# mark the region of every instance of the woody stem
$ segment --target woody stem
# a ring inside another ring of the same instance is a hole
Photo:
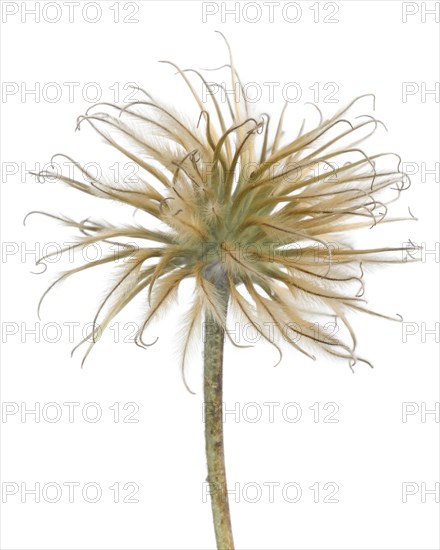
[[[227,486],[224,453],[223,422],[222,410],[224,330],[220,323],[207,311],[205,318],[204,331],[204,411],[206,452],[208,471],[207,480],[209,484],[213,517],[217,546],[217,550],[234,550],[234,546],[227,490]],[[221,314],[226,318],[229,294],[225,281],[221,280],[214,283],[221,298]]]

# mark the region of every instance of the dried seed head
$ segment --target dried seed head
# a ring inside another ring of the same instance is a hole
[[[276,347],[282,339],[311,358],[317,349],[349,361],[351,367],[357,360],[355,335],[346,315],[351,311],[362,311],[386,317],[365,308],[362,265],[399,262],[401,247],[355,249],[348,244],[354,230],[404,219],[388,217],[388,206],[408,187],[409,179],[400,169],[400,157],[390,154],[367,154],[360,145],[383,124],[373,116],[352,114],[362,99],[366,103],[375,98],[369,94],[357,98],[327,120],[320,114],[320,124],[307,131],[304,122],[297,136],[289,139],[284,136],[287,103],[275,125],[267,114],[251,113],[231,56],[227,67],[235,94],[221,102],[215,92],[224,86],[208,84],[200,72],[183,70],[173,64],[200,109],[200,118],[189,123],[173,109],[141,90],[143,97],[123,107],[113,104],[97,104],[78,119],[78,128],[88,123],[107,143],[139,166],[139,175],[134,182],[119,184],[96,178],[76,162],[77,179],[45,170],[38,177],[55,177],[80,192],[125,204],[148,214],[158,222],[159,228],[144,224],[114,225],[89,218],[80,222],[52,215],[80,232],[78,243],[68,249],[79,249],[92,243],[119,242],[122,251],[119,256],[132,259],[121,267],[116,284],[109,290],[96,315],[92,339],[98,326],[102,330],[135,297],[145,291],[149,306],[135,341],[144,346],[143,334],[152,319],[175,296],[182,280],[194,279],[194,298],[185,318],[185,339],[182,366],[191,340],[208,312],[227,330],[227,321],[219,306],[216,286],[221,282],[228,286],[230,309]],[[114,261],[112,254],[62,274],[54,284],[77,272]],[[204,104],[196,90],[198,82],[210,93],[210,104]],[[123,242],[128,238],[144,244],[134,249]],[[344,339],[335,327],[344,327],[348,338]]]

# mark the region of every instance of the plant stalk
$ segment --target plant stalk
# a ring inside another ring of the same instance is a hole
[[[206,452],[208,471],[207,479],[210,489],[212,510],[216,540],[218,550],[234,550],[234,546],[228,498],[224,453],[223,420],[222,409],[224,329],[207,311],[204,327],[204,408]],[[222,314],[226,317],[229,295],[226,283],[223,279],[219,281],[213,281],[221,297]]]

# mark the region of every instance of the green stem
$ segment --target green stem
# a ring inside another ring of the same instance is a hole
[[[217,550],[234,550],[234,546],[228,499],[224,453],[222,403],[224,330],[220,324],[207,312],[205,319],[204,334],[204,406],[206,453],[207,458],[208,474],[207,480],[210,487],[212,510],[217,546]],[[229,295],[225,280],[214,282],[221,298],[222,315],[226,318]]]

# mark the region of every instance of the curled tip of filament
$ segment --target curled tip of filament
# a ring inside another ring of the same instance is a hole
[[[157,62],[167,64],[174,66],[176,69],[177,67],[173,62],[166,60],[160,60]],[[178,74],[179,74],[180,70],[177,70],[174,74],[174,76]]]
[[[198,129],[202,116],[205,115],[208,121],[208,125],[209,123],[209,114],[206,110],[202,110],[200,113],[199,119],[198,120],[196,128],[197,127]]]
[[[196,395],[196,392],[192,391],[190,387],[186,384],[184,384],[186,389],[190,394],[195,395]]]
[[[418,221],[418,218],[416,216],[415,217],[411,211],[410,207],[408,205],[408,211],[410,215],[413,220]]]
[[[43,171],[37,172],[30,171],[26,171],[26,175],[27,174],[35,176],[38,183],[44,183],[45,181],[45,176]]]
[[[229,49],[229,44],[224,34],[220,31],[218,30],[213,31],[221,35],[222,37],[225,41]]]
[[[85,115],[81,115],[77,117],[75,131],[80,131],[80,126],[84,119],[85,121],[86,117]]]
[[[97,106],[99,104],[94,104],[90,106],[86,109],[85,114],[86,115],[88,115],[90,110],[91,110]]]
[[[372,110],[375,111],[376,103],[376,97],[374,93],[369,93],[359,96],[356,100],[356,101],[365,97],[372,97],[373,99],[373,106]]]
[[[376,128],[379,123],[383,128],[384,128],[386,132],[388,132],[388,128],[387,127],[383,121],[379,120],[374,117],[370,115],[365,115],[365,114],[363,115],[359,115],[355,117],[355,119],[362,118],[368,118],[372,120],[372,121],[376,123]]]
[[[282,355],[282,351],[276,343],[269,338],[267,338],[268,342],[274,346],[277,350],[279,354],[279,358],[277,362],[272,366],[275,367],[276,367],[281,363],[283,354]]]
[[[156,338],[153,342],[149,343],[145,343],[143,340],[142,336],[140,336],[138,342],[145,348],[152,346],[157,343],[157,342],[159,339],[159,337],[156,337]]]
[[[140,340],[136,338],[134,341],[135,345],[141,348],[142,349],[146,349],[146,346],[138,341]]]
[[[369,368],[374,368],[374,367],[371,362],[363,358],[358,357],[354,357],[349,360],[349,366],[353,374],[355,373],[355,371],[353,367],[357,364],[355,363],[361,362],[366,364],[371,367]]]
[[[356,295],[357,298],[361,298],[365,293],[365,287],[362,281],[358,281],[360,282],[360,287]]]
[[[90,220],[90,216],[86,217],[87,218],[82,219],[78,225],[83,226]],[[80,232],[85,235],[87,236],[89,235],[84,228],[80,228]]]
[[[149,99],[153,100],[153,97],[144,89],[137,85],[133,85],[131,84],[127,86],[129,87],[127,88],[132,88],[138,91],[140,91],[146,95]]]
[[[358,358],[357,361],[367,364],[369,367],[373,369],[374,367],[374,365],[369,361],[363,358]]]
[[[164,197],[159,203],[159,209],[162,210],[164,206],[168,206],[167,203],[168,200],[175,200],[175,197]]]
[[[54,168],[54,164],[53,162],[56,157],[61,157],[66,158],[70,161],[73,162],[71,158],[62,153],[57,153],[53,155],[52,156],[50,160],[50,164],[51,168]]]
[[[314,107],[318,112],[320,117],[319,126],[322,124],[323,118],[322,112],[321,110],[315,103],[311,102],[307,102],[303,104],[306,105],[310,105]]]
[[[48,265],[43,262],[37,261],[35,264],[35,266],[39,266],[40,265],[44,266],[44,267],[43,271],[40,272],[30,271],[31,274],[35,274],[38,275],[42,274],[46,272]]]
[[[196,392],[192,391],[187,382],[186,379],[185,373],[182,373],[182,377],[184,385],[186,389],[190,394],[195,395],[196,395]]]
[[[23,220],[23,226],[27,226],[26,225],[27,218],[33,214],[35,214],[42,213],[42,212],[35,210],[33,211],[32,211],[27,214],[26,215]]]

